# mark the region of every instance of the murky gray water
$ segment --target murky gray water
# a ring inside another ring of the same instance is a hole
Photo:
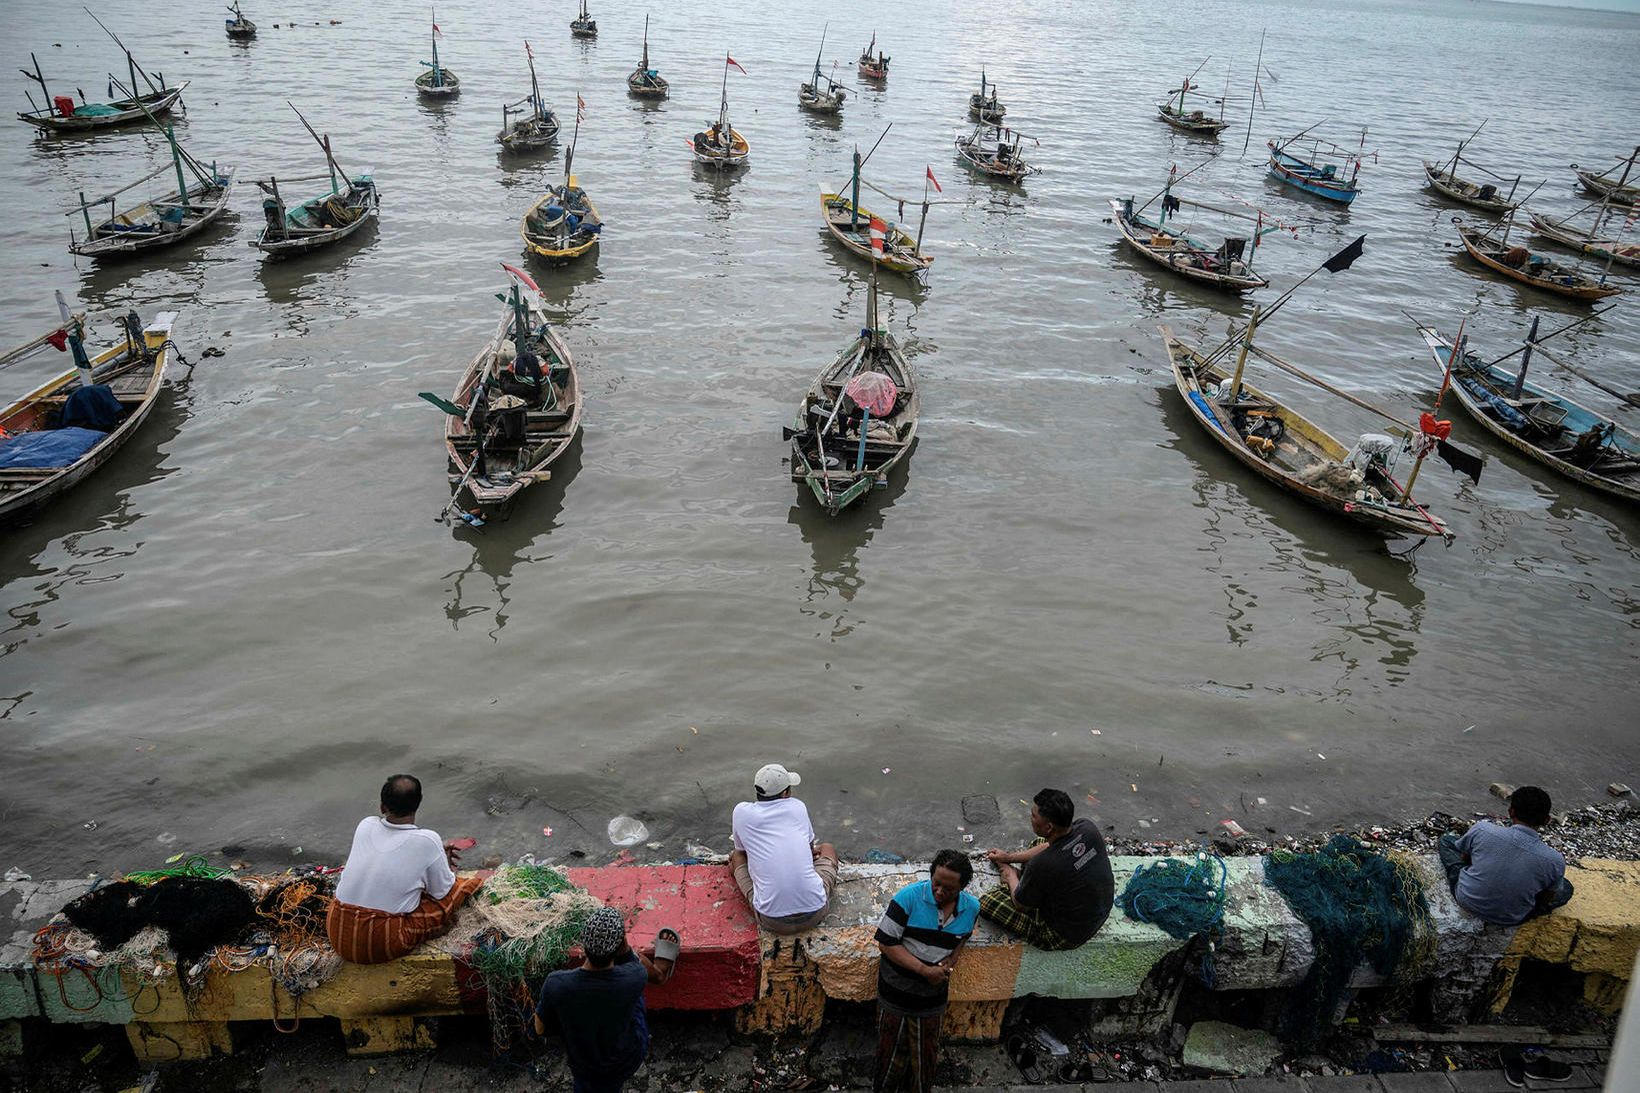
[[[429,109],[411,91],[427,20],[420,5],[252,5],[262,35],[247,48],[225,40],[219,15],[106,0],[96,8],[152,69],[191,79],[182,134],[192,152],[259,174],[311,174],[322,162],[284,99],[331,132],[344,167],[374,167],[383,195],[380,228],[330,254],[269,266],[245,245],[261,220],[256,190],[241,189],[233,221],[149,266],[75,266],[65,248],[73,192],[107,190],[149,169],[163,143],[140,133],[40,142],[18,121],[0,139],[0,316],[8,345],[52,320],[54,287],[99,311],[176,309],[187,355],[218,345],[113,464],[0,545],[0,803],[7,866],[145,866],[178,850],[238,845],[264,863],[340,854],[384,773],[412,769],[428,783],[424,820],[493,852],[610,854],[603,826],[617,812],[640,814],[669,854],[697,839],[724,849],[728,810],[768,759],[799,768],[816,822],[850,854],[956,843],[962,794],[995,793],[1009,818],[1040,784],[1064,784],[1120,831],[1185,835],[1232,815],[1254,830],[1484,806],[1488,781],[1539,781],[1568,803],[1635,776],[1639,515],[1502,452],[1452,407],[1458,436],[1489,457],[1479,487],[1432,466],[1420,488],[1460,537],[1405,560],[1250,478],[1198,432],[1173,393],[1156,325],[1220,334],[1239,305],[1189,288],[1118,248],[1104,199],[1156,191],[1167,168],[1210,151],[1155,121],[1152,102],[1211,51],[1200,80],[1245,99],[1260,28],[1275,77],[1245,158],[1239,122],[1196,196],[1250,201],[1318,229],[1269,241],[1257,259],[1279,290],[1363,231],[1368,253],[1349,273],[1319,278],[1268,328],[1263,344],[1412,419],[1437,385],[1403,308],[1504,351],[1535,309],[1556,324],[1575,309],[1477,274],[1453,254],[1452,209],[1420,189],[1419,165],[1491,115],[1474,157],[1549,182],[1534,203],[1563,215],[1578,206],[1567,162],[1596,163],[1631,148],[1640,91],[1640,17],[1478,3],[1082,3],[996,4],[672,5],[654,10],[650,49],[674,96],[657,109],[627,98],[644,10],[601,5],[595,45],[569,39],[570,10],[445,0],[443,60],[464,78],[459,102]],[[446,392],[495,322],[500,260],[519,260],[518,220],[562,155],[515,164],[497,156],[501,106],[528,87],[520,35],[530,37],[551,103],[588,102],[576,169],[609,224],[597,262],[540,277],[584,372],[585,442],[506,524],[454,535],[433,520],[447,496],[439,416],[415,392]],[[787,479],[780,428],[813,372],[861,323],[864,279],[821,235],[815,197],[892,120],[867,176],[893,193],[919,194],[926,164],[946,187],[926,233],[937,260],[926,292],[888,283],[887,316],[922,370],[925,419],[909,472],[860,511],[828,520]],[[1305,202],[1263,181],[1263,139],[1324,119],[1334,140],[1370,125],[1365,193],[1348,212]],[[24,0],[9,6],[0,70],[13,74],[33,48],[55,84],[97,94],[119,54],[78,10]],[[1013,192],[965,176],[950,148],[983,61],[1044,172]],[[894,73],[832,125],[798,113],[794,97],[825,20],[844,71],[875,28]],[[751,73],[729,77],[734,122],[752,141],[752,167],[729,181],[693,174],[683,142],[714,114],[725,48]],[[1614,387],[1640,390],[1640,304],[1628,299],[1561,345]],[[1375,420],[1310,388],[1257,376],[1347,439]],[[1544,361],[1539,375],[1606,409],[1612,401]],[[16,397],[40,372],[0,374],[0,396]]]

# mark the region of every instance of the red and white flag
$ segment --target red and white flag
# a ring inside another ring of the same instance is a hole
[[[586,105],[581,96],[577,93],[577,121],[583,121]]]
[[[504,262],[500,264],[503,269],[533,291],[539,294],[541,290],[536,282],[524,270]]]
[[[869,224],[869,235],[872,249],[879,255],[883,254],[886,229],[886,223],[879,218],[873,216]]]
[[[932,172],[931,166],[928,166],[926,172],[927,179],[933,186],[936,191],[943,193],[943,189],[935,177]]]
[[[743,74],[747,74],[745,69],[730,55],[726,55],[728,65],[740,70]]]
[[[433,33],[436,38],[442,38],[442,32],[438,25],[434,22],[432,26]]]
[[[697,151],[694,141],[690,138],[683,138],[686,145],[690,150],[693,153]]]

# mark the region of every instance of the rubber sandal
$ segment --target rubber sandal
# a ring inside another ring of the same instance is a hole
[[[1044,1076],[1037,1064],[1037,1057],[1033,1048],[1029,1046],[1024,1037],[1018,1034],[1013,1034],[1005,1041],[1005,1051],[1018,1069],[1027,1084],[1041,1084]]]
[[[659,930],[654,945],[654,958],[658,960],[664,959],[676,962],[681,949],[681,937],[675,929],[669,927],[665,927]]]

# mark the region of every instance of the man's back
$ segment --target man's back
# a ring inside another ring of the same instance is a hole
[[[793,797],[744,802],[735,805],[731,819],[735,848],[745,851],[754,887],[753,907],[760,913],[773,918],[813,912],[827,905],[826,886],[814,867],[814,831],[805,805]]]
[[[1073,821],[1068,832],[1026,863],[1015,896],[1021,905],[1038,909],[1049,926],[1069,943],[1080,944],[1092,936],[1108,917],[1114,900],[1114,879],[1105,843],[1096,825],[1084,818]]]
[[[645,967],[629,952],[607,968],[598,969],[580,968],[552,972],[544,981],[539,1001],[539,1011],[544,1019],[555,1014],[572,1068],[579,1074],[598,1075],[629,1073],[647,1055],[647,1024],[641,1001],[647,978]]]
[[[1515,925],[1530,916],[1541,893],[1558,883],[1565,874],[1565,863],[1560,853],[1544,843],[1536,830],[1525,824],[1501,825],[1488,821],[1477,822],[1458,841],[1458,850],[1470,859],[1459,875],[1454,895],[1461,906],[1489,922],[1502,925]]]
[[[442,899],[456,882],[437,833],[411,824],[392,824],[379,815],[364,818],[357,827],[347,861],[334,897],[343,903],[399,915],[416,909],[424,891],[434,899]]]

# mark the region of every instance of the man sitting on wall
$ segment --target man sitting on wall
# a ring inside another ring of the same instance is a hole
[[[327,918],[327,932],[334,950],[346,961],[365,964],[382,963],[403,957],[427,939],[441,935],[453,925],[455,911],[482,883],[478,877],[459,878],[452,872],[460,854],[431,830],[417,827],[414,820],[422,799],[422,784],[413,776],[402,774],[389,777],[380,791],[380,814],[360,821]]]
[[[1501,925],[1515,925],[1568,903],[1574,891],[1565,877],[1564,856],[1543,842],[1538,830],[1548,821],[1552,803],[1546,791],[1534,786],[1522,786],[1509,796],[1509,826],[1481,820],[1460,837],[1450,833],[1440,837],[1439,854],[1458,905],[1489,923]]]
[[[1057,789],[1042,789],[1034,798],[1030,826],[1038,837],[1030,848],[1012,853],[992,848],[986,855],[1000,873],[1001,883],[980,897],[980,914],[1039,948],[1049,950],[1073,949],[1085,943],[1105,923],[1114,902],[1114,879],[1106,846],[1097,826],[1087,819],[1076,820],[1070,796]]]
[[[754,775],[755,801],[737,803],[732,814],[733,850],[729,859],[738,886],[754,910],[760,925],[774,934],[790,935],[813,927],[824,918],[838,874],[838,856],[831,843],[818,843],[805,805],[791,796],[791,789],[800,783],[800,776],[778,764],[766,764]]]

